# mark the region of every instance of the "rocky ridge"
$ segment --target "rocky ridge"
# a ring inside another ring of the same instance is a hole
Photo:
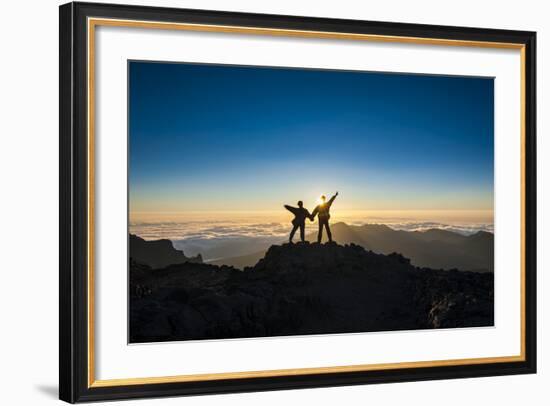
[[[450,270],[436,270],[411,266],[410,260],[399,254],[382,255],[368,251],[358,245],[318,244],[298,243],[270,247],[265,256],[254,266],[241,271],[231,267],[188,262],[155,269],[132,258],[130,262],[130,342],[138,342],[253,337],[402,330],[487,326],[493,325],[493,274]]]

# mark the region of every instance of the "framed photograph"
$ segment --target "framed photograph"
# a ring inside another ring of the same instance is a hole
[[[535,32],[531,32],[69,2],[60,11],[60,399],[70,402],[298,388],[530,373],[536,372],[536,281]]]

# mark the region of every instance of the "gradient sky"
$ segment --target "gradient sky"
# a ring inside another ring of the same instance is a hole
[[[129,126],[130,170],[130,212],[177,212],[188,211],[279,210],[282,205],[303,199],[306,207],[313,207],[318,195],[339,192],[338,208],[342,210],[493,210],[493,79],[297,69],[137,62],[130,62]]]

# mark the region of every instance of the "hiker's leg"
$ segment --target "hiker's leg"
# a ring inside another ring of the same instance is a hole
[[[319,227],[318,234],[317,242],[320,243],[322,239],[323,222],[320,218],[318,222]]]
[[[293,225],[293,227],[290,234],[289,238],[289,242],[292,243],[292,240],[296,231],[298,227],[298,225]]]
[[[305,224],[301,224],[300,227],[300,237],[302,242],[306,241],[305,240]]]
[[[332,236],[328,220],[325,224],[325,228],[326,228],[327,235],[329,242],[332,242]]]

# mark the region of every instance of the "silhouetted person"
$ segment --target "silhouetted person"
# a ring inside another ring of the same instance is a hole
[[[300,238],[302,242],[305,241],[305,219],[308,218],[313,222],[313,218],[307,209],[303,208],[303,202],[298,200],[298,207],[294,207],[287,205],[283,206],[292,213],[293,213],[295,217],[292,221],[293,227],[290,234],[289,238],[289,242],[292,243],[292,240],[297,229],[300,228]]]
[[[323,226],[325,228],[329,242],[332,242],[332,236],[329,224],[330,214],[330,208],[335,199],[338,195],[338,191],[336,194],[330,198],[328,202],[326,200],[326,196],[321,196],[322,203],[317,206],[314,210],[311,216],[313,218],[318,214],[318,222],[319,226],[318,237],[317,241],[320,243],[322,239]]]

